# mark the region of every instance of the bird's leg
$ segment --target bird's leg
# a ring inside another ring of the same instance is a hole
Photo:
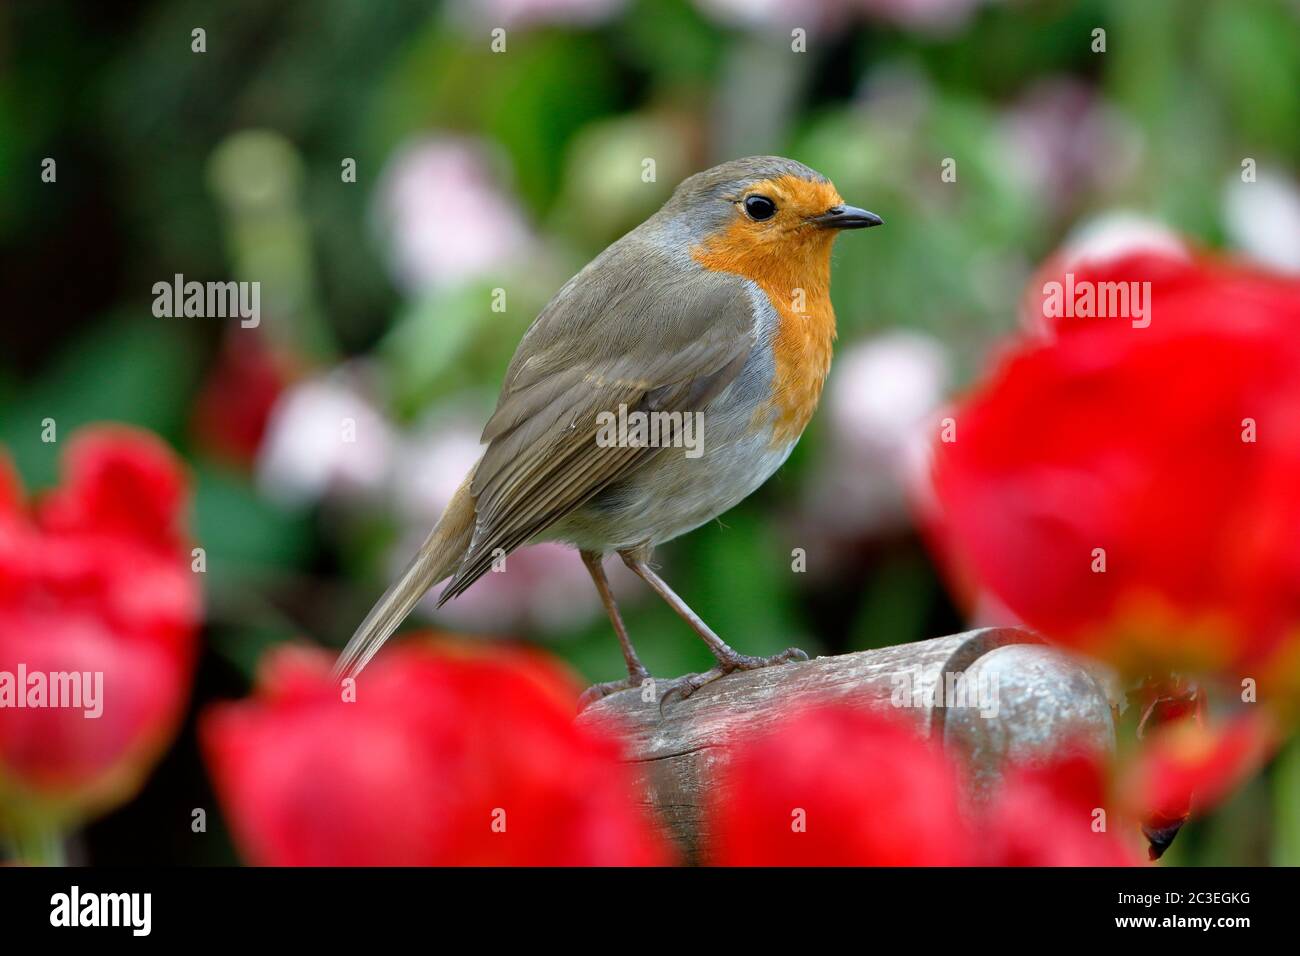
[[[679,690],[686,696],[705,683],[736,670],[750,670],[794,660],[808,660],[807,655],[799,649],[792,647],[769,657],[758,657],[742,654],[733,649],[708,626],[648,565],[649,549],[642,547],[620,551],[620,556],[631,570],[644,580],[704,641],[718,662],[718,666],[703,674],[693,675],[683,678]]]
[[[640,686],[643,681],[650,677],[649,673],[640,661],[632,644],[614,598],[602,565],[602,554],[581,550],[580,555],[592,578],[620,644],[629,676],[626,680],[606,682],[594,685],[580,697],[579,710],[596,700],[617,691]]]

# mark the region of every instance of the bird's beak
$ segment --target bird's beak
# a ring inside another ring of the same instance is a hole
[[[875,214],[861,208],[845,205],[836,205],[823,214],[812,218],[813,223],[824,228],[839,229],[854,229],[867,228],[884,224],[883,220]]]

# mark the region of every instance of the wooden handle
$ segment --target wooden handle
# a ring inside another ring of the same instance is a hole
[[[985,628],[931,640],[736,673],[710,683],[684,700],[674,695],[661,702],[651,688],[626,690],[594,703],[578,716],[579,723],[605,723],[624,735],[643,798],[691,860],[698,860],[710,840],[703,816],[705,798],[726,755],[726,742],[763,733],[792,708],[816,701],[844,701],[892,708],[913,724],[917,733],[939,741],[966,764],[971,785],[968,800],[983,802],[997,784],[1006,759],[1027,760],[1045,756],[1062,741],[1082,738],[1100,747],[1114,748],[1111,680],[1105,672],[1062,651],[1048,647],[1032,632],[1017,628]]]

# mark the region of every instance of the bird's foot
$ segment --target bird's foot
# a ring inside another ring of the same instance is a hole
[[[719,666],[706,672],[689,674],[674,679],[658,681],[648,675],[634,675],[622,680],[599,683],[588,688],[580,697],[578,703],[579,712],[606,696],[628,689],[640,689],[644,700],[649,703],[659,703],[661,714],[663,705],[672,694],[676,693],[683,699],[691,695],[694,691],[728,673]]]
[[[715,667],[705,672],[688,674],[674,679],[658,682],[654,687],[654,699],[657,699],[662,717],[664,706],[672,695],[676,694],[680,700],[684,700],[705,685],[718,679],[728,673],[719,666]]]
[[[578,710],[582,711],[596,701],[609,695],[623,690],[640,688],[645,680],[654,680],[647,671],[631,674],[625,679],[594,684],[582,693],[578,701]]]
[[[777,654],[766,657],[759,657],[735,653],[719,659],[718,665],[706,672],[691,674],[661,683],[657,688],[661,711],[665,702],[673,693],[683,700],[704,686],[730,673],[753,670],[794,661],[808,661],[808,655],[800,649],[791,647]]]
[[[661,710],[671,695],[675,695],[682,701],[704,686],[730,673],[753,670],[794,661],[805,661],[809,659],[807,653],[793,647],[767,657],[762,657],[733,653],[719,660],[718,664],[708,671],[689,674],[669,680],[657,681],[644,671],[632,674],[625,679],[592,685],[579,698],[577,710],[581,711],[596,701],[617,692],[630,689],[641,689],[648,701],[658,701]]]
[[[719,656],[719,666],[723,673],[752,670],[794,661],[806,661],[810,658],[800,648],[790,647],[779,653],[766,657],[757,657],[733,652],[729,655]]]

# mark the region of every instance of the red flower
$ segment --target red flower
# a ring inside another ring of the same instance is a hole
[[[215,455],[239,465],[249,465],[254,461],[277,399],[296,375],[295,364],[273,348],[254,330],[239,329],[229,335],[216,364],[196,401],[193,418],[193,428],[198,442]]]
[[[793,714],[766,735],[737,743],[728,758],[709,810],[713,862],[725,865],[909,865],[1087,866],[1136,864],[1138,831],[1123,802],[1108,812],[1109,768],[1105,755],[1066,745],[1044,762],[1007,767],[1004,781],[986,807],[973,807],[960,796],[961,776],[950,756],[884,711],[833,703]]]
[[[65,458],[63,483],[30,511],[24,510],[20,485],[7,460],[0,456],[0,704],[0,828],[61,827],[128,798],[173,735],[188,696],[201,599],[185,543],[186,480],[174,454],[151,434],[123,427],[100,426],[77,433]],[[77,690],[97,697],[97,704],[83,698],[81,706],[18,706],[38,701],[33,687],[60,671],[85,675]]]
[[[937,445],[934,479],[949,540],[988,588],[1015,614],[1050,637],[1109,659],[1133,673],[1220,668],[1237,675],[1296,677],[1300,628],[1300,417],[1300,283],[1222,263],[1146,252],[1108,261],[1078,263],[1071,281],[1075,290],[1105,282],[1151,282],[1147,311],[1109,318],[1055,317],[1048,323],[1049,339],[1020,342],[956,414],[956,440]],[[1279,701],[1286,693],[1261,682],[1261,690]]]
[[[958,865],[973,862],[971,835],[958,810],[957,774],[943,753],[888,714],[844,705],[826,705],[791,715],[772,733],[736,744],[731,754],[710,813],[713,841],[711,862],[724,865]]]
[[[218,706],[204,715],[201,737],[213,779],[241,851],[251,863],[266,865],[650,865],[668,862],[668,850],[633,796],[633,781],[615,742],[574,726],[572,706],[579,689],[547,659],[525,650],[481,651],[410,641],[375,661],[355,686],[356,700],[349,703],[329,677],[330,659],[326,653],[286,647],[264,661],[257,692],[251,700]]]
[[[1158,726],[1144,739],[1144,745],[1125,774],[1124,790],[1132,811],[1143,818],[1144,827],[1152,843],[1152,858],[1157,858],[1186,820],[1195,813],[1204,813],[1231,793],[1242,781],[1254,775],[1272,753],[1278,735],[1263,711],[1244,712],[1222,723],[1207,722],[1194,712],[1184,714]]]
[[[1046,762],[1008,768],[1003,783],[984,816],[981,838],[981,862],[991,866],[1135,866],[1140,860],[1135,848],[1136,831],[1123,807],[1108,807],[1108,762],[1105,755],[1067,744]]]

